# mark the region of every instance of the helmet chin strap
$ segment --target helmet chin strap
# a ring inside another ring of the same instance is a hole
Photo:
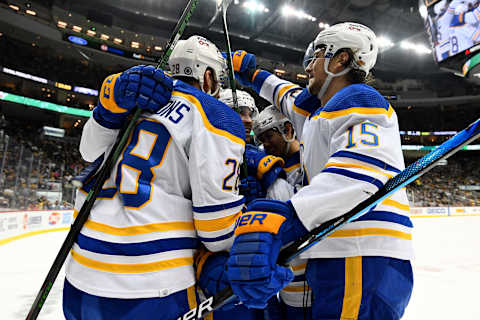
[[[327,77],[318,94],[317,95],[318,99],[321,100],[321,99],[326,92],[333,78],[341,76],[347,73],[352,69],[351,67],[347,67],[342,71],[336,74],[332,73],[328,70],[329,63],[331,58],[325,58],[324,63],[324,70],[327,75]]]
[[[293,135],[291,139],[288,139],[285,134],[286,133],[282,133],[282,136],[284,140],[286,143],[285,151],[283,152],[287,155],[288,154],[291,143],[295,140],[295,134]]]

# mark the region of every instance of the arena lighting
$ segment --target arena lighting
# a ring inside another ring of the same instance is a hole
[[[330,25],[328,23],[320,22],[319,23],[319,28],[324,29],[329,28]]]
[[[392,47],[394,44],[390,39],[384,36],[381,36],[377,37],[377,42],[379,47],[383,49],[387,49]]]
[[[92,36],[92,37],[96,35],[96,32],[92,30],[87,30],[87,34],[90,36]]]
[[[402,41],[400,45],[402,49],[415,51],[418,54],[427,54],[431,53],[431,50],[426,47],[425,45],[421,44],[416,44],[406,41]]]
[[[67,24],[66,22],[58,20],[60,21],[57,22],[57,26],[61,28],[66,28]]]
[[[316,18],[308,14],[301,10],[297,10],[292,7],[288,5],[284,5],[282,8],[282,15],[286,17],[293,16],[297,17],[297,18],[309,20],[314,22],[314,21],[318,20]]]
[[[158,51],[161,51],[162,49],[162,47],[160,46],[154,46],[154,49]]]
[[[282,69],[274,69],[274,72],[279,74],[283,74],[282,75],[286,73],[286,71]]]
[[[82,27],[81,27],[74,25],[72,28],[73,31],[77,32],[81,32],[82,31]]]
[[[9,7],[14,10],[17,11],[19,11],[20,8],[18,6],[11,4],[10,3]]]
[[[92,111],[69,107],[48,102],[30,98],[0,91],[0,100],[21,104],[42,109],[47,110],[79,116],[86,117],[91,117]]]
[[[248,10],[252,12],[269,12],[269,9],[267,8],[261,3],[254,0],[249,0],[251,1],[244,2],[242,6]]]
[[[139,48],[140,44],[139,42],[132,41],[131,43],[131,47],[134,48]]]
[[[111,37],[105,34],[101,34],[100,38],[103,40],[107,40]]]
[[[296,74],[297,78],[303,79],[307,79],[309,77],[307,75],[303,74],[297,74],[297,76]]]
[[[123,40],[119,38],[115,38],[114,37],[113,42],[117,44],[122,44]]]
[[[26,13],[33,16],[36,16],[36,12],[33,10],[28,9],[27,8]]]

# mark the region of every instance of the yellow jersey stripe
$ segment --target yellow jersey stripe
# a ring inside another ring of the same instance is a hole
[[[341,316],[340,319],[358,319],[362,296],[362,257],[346,257],[345,260],[345,279],[344,296]]]
[[[289,167],[283,168],[286,172],[290,172],[298,168],[300,168],[300,163],[296,163],[298,164],[295,164]]]
[[[185,222],[181,221],[156,223],[151,224],[134,226],[126,227],[116,227],[97,222],[88,219],[84,226],[90,229],[101,232],[113,235],[123,236],[127,236],[144,234],[158,232],[180,230],[194,230],[194,226],[193,222]],[[74,219],[78,215],[78,211],[74,209]]]
[[[193,265],[193,257],[177,258],[142,264],[117,264],[104,262],[91,259],[83,256],[71,249],[71,254],[74,260],[80,264],[90,268],[102,271],[114,273],[123,273],[136,274],[140,273],[153,272],[157,271],[185,266]]]
[[[390,118],[394,111],[390,104],[388,110],[384,108],[375,108],[357,107],[353,107],[348,109],[329,112],[325,111],[321,111],[320,114],[314,116],[313,119],[323,118],[330,119],[336,118],[352,114],[353,113],[369,115],[373,115],[377,114],[379,115],[383,114]]]
[[[386,176],[389,178],[391,178],[394,176],[393,175],[371,168],[370,167],[358,164],[344,163],[338,163],[330,162],[332,163],[327,163],[325,166],[325,168],[332,167],[338,167],[353,168],[357,168],[373,172]]]
[[[343,230],[337,230],[327,237],[336,238],[350,237],[369,236],[387,236],[399,238],[407,240],[412,240],[412,234],[390,229],[380,228],[363,228],[365,229]]]
[[[243,146],[245,145],[245,141],[242,139],[234,135],[227,131],[220,129],[214,127],[209,121],[200,103],[197,98],[192,95],[177,91],[173,91],[171,96],[181,97],[195,105],[200,113],[202,117],[204,125],[205,125],[206,129],[214,133],[225,137],[230,140]]]
[[[379,204],[385,205],[392,206],[401,210],[408,211],[410,211],[410,206],[396,201],[389,198],[386,199]]]
[[[225,229],[233,225],[238,217],[242,214],[240,210],[239,212],[230,216],[225,217],[216,219],[206,220],[200,220],[194,219],[194,224],[197,231],[209,232],[218,231]]]
[[[292,106],[292,110],[297,113],[302,115],[306,117],[308,117],[310,113],[298,107],[294,104]]]
[[[282,89],[280,89],[277,95],[277,101],[279,105],[281,100],[282,99],[285,92],[290,89],[294,87],[298,87],[299,86],[295,84],[285,85]]]

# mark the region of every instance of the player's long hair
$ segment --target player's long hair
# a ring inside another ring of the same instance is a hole
[[[373,84],[375,80],[371,72],[370,72],[367,76],[365,71],[358,69],[354,69],[352,68],[347,74],[346,76],[348,81],[353,84],[362,83],[368,84],[369,85],[373,85]],[[354,55],[351,49],[347,48],[345,48],[337,51],[334,57],[338,56],[339,54],[343,52],[347,52],[349,56],[349,59],[345,65],[345,66],[349,66],[352,62],[352,58]]]

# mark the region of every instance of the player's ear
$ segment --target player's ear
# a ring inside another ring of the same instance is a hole
[[[204,74],[203,88],[202,88],[204,92],[208,92],[213,91],[213,75],[211,71],[212,70],[207,69]]]
[[[338,69],[334,71],[339,72],[345,69],[348,65],[350,60],[350,56],[348,52],[346,51],[341,52],[335,56],[335,68]]]

